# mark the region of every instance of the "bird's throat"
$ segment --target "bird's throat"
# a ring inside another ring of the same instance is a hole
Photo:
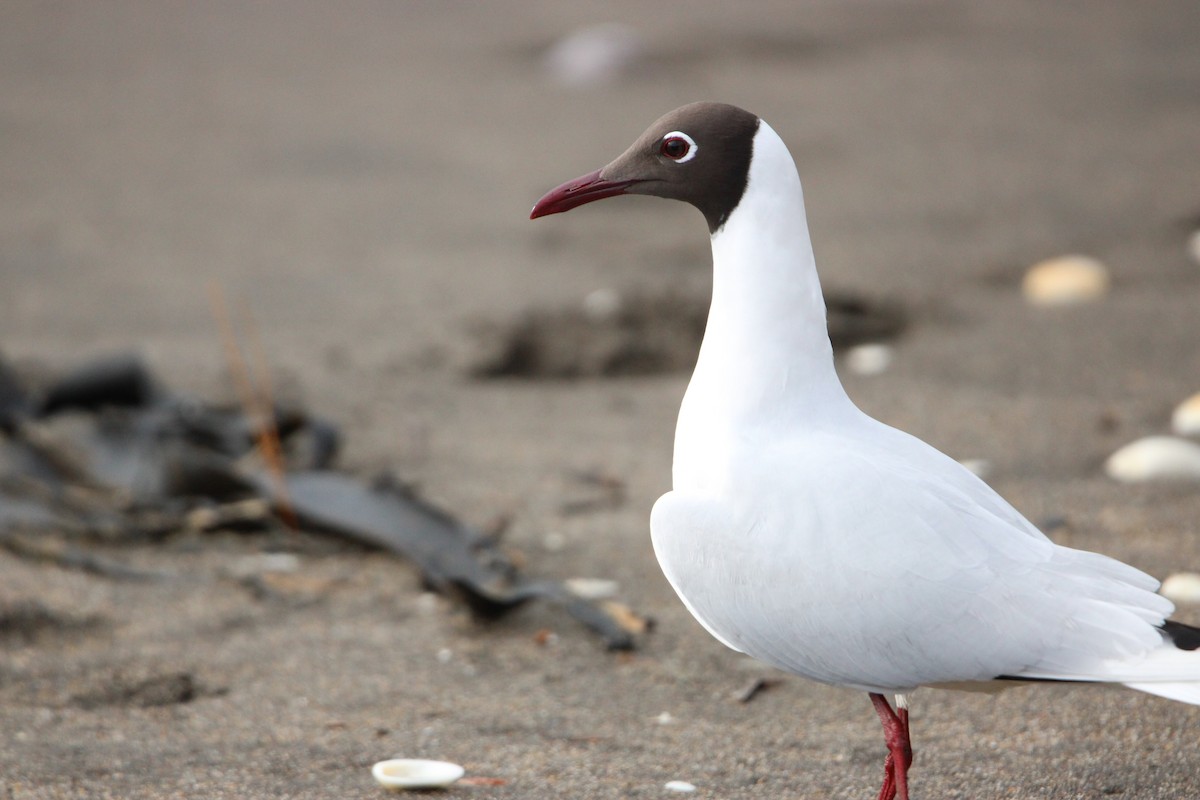
[[[676,489],[682,476],[696,475],[707,469],[717,469],[728,447],[790,427],[822,424],[853,409],[836,374],[826,323],[825,307],[807,226],[801,187],[792,160],[781,140],[764,124],[756,136],[749,183],[741,202],[712,240],[714,278],[712,302],[700,355],[682,407],[676,434]]]

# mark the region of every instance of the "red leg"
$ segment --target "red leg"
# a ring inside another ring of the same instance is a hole
[[[896,792],[893,755],[889,752],[885,759],[885,777],[877,800],[895,800]]]
[[[897,794],[901,800],[908,800],[907,772],[913,761],[913,753],[911,745],[909,729],[909,711],[905,702],[898,695],[896,712],[903,731],[900,751],[901,755],[901,766],[896,769],[896,776]]]
[[[898,796],[900,800],[908,800],[907,781],[907,770],[911,765],[913,757],[909,735],[909,718],[908,709],[899,696],[897,710],[893,711],[886,698],[882,694],[871,693],[870,697],[883,726],[889,753],[885,761],[885,778],[879,794],[879,800],[893,800]]]

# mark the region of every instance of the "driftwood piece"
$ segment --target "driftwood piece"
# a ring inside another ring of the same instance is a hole
[[[297,409],[275,408],[273,420],[254,422],[239,410],[208,405],[168,393],[136,356],[104,358],[77,369],[39,393],[23,384],[0,359],[0,546],[17,555],[120,579],[145,579],[163,576],[134,570],[63,541],[64,536],[147,542],[176,531],[209,529],[218,525],[276,524],[268,509],[285,518],[293,514],[305,528],[391,551],[416,565],[428,586],[463,603],[479,619],[496,619],[534,599],[553,602],[599,635],[610,649],[630,649],[644,624],[629,625],[628,613],[618,614],[571,594],[559,582],[526,577],[491,537],[427,503],[393,479],[368,483],[331,469],[341,442],[337,426]],[[265,423],[277,430],[287,462],[286,476],[245,466]]]
[[[396,553],[417,566],[429,588],[460,600],[480,619],[495,619],[535,598],[552,601],[602,637],[609,649],[633,649],[635,639],[612,614],[584,599],[576,597],[557,582],[526,579],[493,539],[420,499],[394,480],[385,479],[368,486],[346,476],[328,471],[291,472],[287,477],[287,500],[303,526],[321,529]],[[263,477],[259,482],[260,491],[281,501],[275,483]]]

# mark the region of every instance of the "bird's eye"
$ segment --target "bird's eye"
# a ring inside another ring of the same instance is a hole
[[[690,136],[679,131],[675,131],[665,135],[662,139],[659,150],[662,156],[681,163],[691,160],[696,154],[698,148]]]
[[[663,141],[661,147],[661,153],[669,158],[677,160],[686,156],[690,149],[690,145],[683,139],[679,137],[673,137]]]

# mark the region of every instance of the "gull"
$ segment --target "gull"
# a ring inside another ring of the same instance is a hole
[[[1157,594],[1157,580],[1112,558],[1055,544],[979,478],[939,450],[862,412],[849,399],[836,373],[798,172],[783,140],[758,116],[725,103],[693,103],[664,115],[612,163],[547,192],[531,210],[533,219],[617,195],[638,194],[685,201],[703,213],[711,236],[714,277],[707,329],[678,415],[670,490],[654,504],[650,521],[653,546],[662,571],[689,611],[720,643],[781,669],[816,681],[866,691],[882,723],[888,750],[879,800],[907,799],[911,748],[907,697],[919,687],[992,690],[1019,682],[1111,683],[1200,706],[1200,629],[1169,620],[1174,604]]]

